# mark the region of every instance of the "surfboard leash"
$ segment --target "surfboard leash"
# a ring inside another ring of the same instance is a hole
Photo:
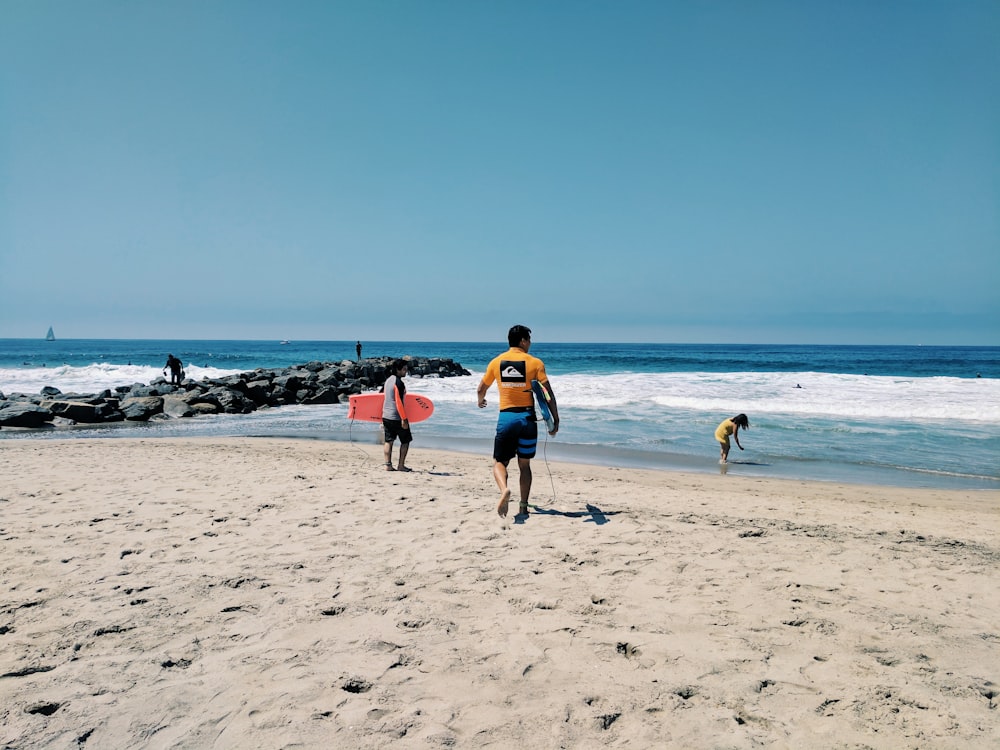
[[[554,504],[556,500],[556,493],[552,473],[547,458],[548,432],[547,434],[543,443],[543,458],[549,477],[552,490],[552,503]]]
[[[362,468],[370,459],[369,455],[353,442],[353,425],[356,420],[352,419],[349,422],[349,442],[364,458],[361,465]]]

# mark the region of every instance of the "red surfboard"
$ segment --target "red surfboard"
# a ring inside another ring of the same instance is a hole
[[[370,393],[366,394],[350,395],[349,402],[348,419],[360,421],[381,422],[384,393]],[[404,398],[404,408],[410,423],[416,423],[426,420],[432,415],[434,408],[433,402],[425,396],[407,393]]]

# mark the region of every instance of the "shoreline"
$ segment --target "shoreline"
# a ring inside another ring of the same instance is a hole
[[[718,473],[718,446],[712,437],[719,420],[733,410],[748,413],[754,426],[747,452],[731,454],[730,470],[749,475],[909,487],[1000,489],[1000,473],[984,458],[1000,451],[998,379],[962,380],[960,371],[974,365],[990,376],[997,354],[992,348],[978,354],[947,348],[918,354],[852,347],[833,353],[812,347],[753,347],[735,360],[728,346],[559,345],[546,361],[564,412],[561,433],[548,445],[551,458],[618,466]],[[177,420],[184,425],[160,421],[140,433],[98,428],[103,435],[161,434],[176,437],[259,435],[350,439],[346,406],[259,408],[250,415],[221,414]],[[488,453],[496,422],[495,409],[478,410],[473,399],[479,375],[466,377],[410,379],[409,388],[435,402],[435,416],[415,432],[419,443],[447,449]],[[162,374],[130,363],[150,361],[162,366],[161,345],[126,340],[110,347],[100,344],[65,347],[72,364],[48,380],[32,379],[34,391],[44,383],[69,391],[88,391],[115,383],[144,383]],[[227,377],[261,367],[290,367],[294,363],[339,359],[348,349],[297,341],[288,346],[218,342],[208,347],[189,342],[170,347],[192,366],[196,379]],[[417,357],[448,357],[467,366],[482,365],[497,353],[493,344],[480,343],[450,345],[398,343],[379,347],[375,342],[365,355],[410,354]],[[0,440],[20,437],[0,428]],[[171,400],[171,411],[185,408]],[[75,427],[72,436],[86,436]]]
[[[85,740],[95,746],[172,747],[236,746],[469,747],[647,746],[990,747],[999,732],[1000,601],[992,594],[1000,585],[1000,493],[898,488],[689,473],[536,461],[532,515],[499,520],[490,457],[413,447],[408,462],[414,473],[384,472],[378,445],[293,438],[138,438],[0,441],[0,471],[10,479],[0,493],[0,569],[8,591],[0,618],[0,743],[28,749]]]

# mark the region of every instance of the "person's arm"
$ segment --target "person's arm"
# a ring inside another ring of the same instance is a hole
[[[554,436],[558,432],[560,424],[560,420],[557,403],[550,382],[546,380],[541,384],[547,396],[546,403],[552,415],[554,422],[554,427],[549,434]]]
[[[393,392],[397,410],[404,427],[408,427],[408,419],[406,415],[403,400],[400,395],[400,388],[399,390],[398,380],[394,385]]]
[[[485,381],[481,381],[477,390],[478,404],[479,408],[485,408],[487,405],[486,394],[490,386]]]

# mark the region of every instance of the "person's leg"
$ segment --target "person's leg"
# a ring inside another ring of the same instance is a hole
[[[528,504],[532,483],[532,471],[530,462],[531,458],[526,458],[518,457],[518,466],[520,474],[519,478],[520,500],[519,513],[523,515],[528,513]]]
[[[526,419],[521,422],[518,437],[517,455],[518,459],[520,497],[519,514],[527,514],[532,481],[531,459],[535,456],[537,441],[537,422]]]
[[[405,460],[408,453],[409,444],[412,442],[412,434],[408,426],[403,428],[401,421],[398,427],[398,435],[400,442],[400,447],[399,458],[397,470],[409,472],[411,470],[405,466]]]
[[[508,463],[516,454],[523,415],[501,412],[498,419],[493,455],[494,461],[494,478],[501,493],[497,508],[498,515],[506,518],[511,492],[508,483]]]
[[[384,441],[383,448],[385,468],[386,471],[394,471],[392,464],[392,454],[393,444],[399,434],[401,426],[401,422],[397,420],[382,419],[384,435]]]
[[[507,463],[499,460],[495,460],[493,472],[494,478],[501,493],[500,499],[497,508],[498,515],[506,518],[511,492],[508,486],[508,478]]]
[[[720,442],[720,460],[723,464],[727,462],[730,445],[728,440],[725,442]]]

